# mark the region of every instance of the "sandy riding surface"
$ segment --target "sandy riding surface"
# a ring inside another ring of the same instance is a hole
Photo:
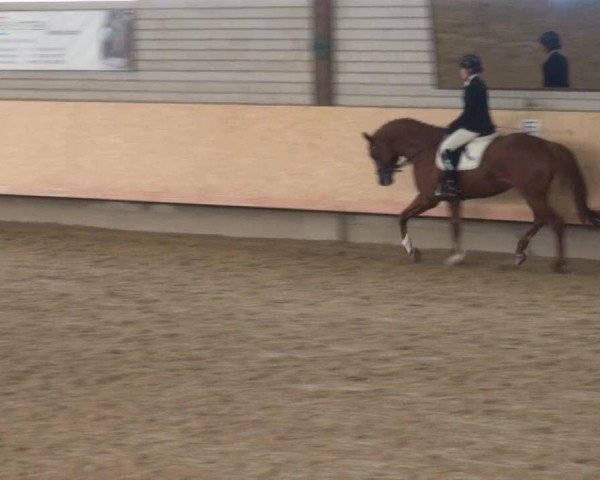
[[[105,232],[95,230],[1,224],[0,229],[0,479],[347,479],[508,479],[600,479],[600,263],[573,261],[567,275],[552,274],[547,259],[533,259],[517,271],[508,255],[471,254],[467,265],[454,269],[441,266],[444,252],[426,251],[421,265],[413,265],[394,247]]]

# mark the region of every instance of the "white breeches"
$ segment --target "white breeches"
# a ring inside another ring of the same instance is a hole
[[[440,151],[444,152],[445,150],[454,151],[466,144],[472,140],[479,136],[479,134],[465,129],[459,129],[445,138],[440,147]]]

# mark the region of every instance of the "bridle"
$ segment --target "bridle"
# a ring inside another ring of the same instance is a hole
[[[402,172],[402,169],[410,164],[412,160],[433,146],[437,145],[437,143],[433,144],[429,144],[424,147],[408,157],[402,157],[405,159],[399,164],[393,165],[385,167],[379,167],[376,172],[380,175],[391,175],[398,172]]]
[[[402,169],[409,164],[410,164],[410,159],[405,159],[405,160],[399,164],[394,165],[385,167],[379,167],[376,172],[380,175],[390,175],[397,172],[402,172]]]

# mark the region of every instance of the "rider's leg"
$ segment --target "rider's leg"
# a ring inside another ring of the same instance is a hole
[[[441,183],[436,191],[436,196],[440,197],[444,197],[452,199],[458,198],[460,194],[457,183],[457,169],[460,153],[460,148],[478,136],[477,133],[464,129],[459,129],[447,137],[442,143],[440,147],[442,154],[442,158],[444,165],[444,175]]]

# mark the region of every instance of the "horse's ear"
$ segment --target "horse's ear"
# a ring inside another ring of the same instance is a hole
[[[374,142],[373,141],[373,137],[370,135],[364,132],[362,134],[365,139],[370,143]]]

